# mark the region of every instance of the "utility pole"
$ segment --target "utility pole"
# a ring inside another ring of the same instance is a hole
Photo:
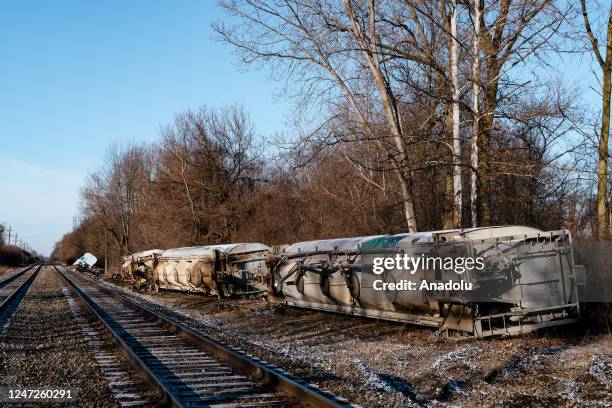
[[[8,237],[8,243],[9,247],[11,243],[11,234],[12,228],[13,227],[9,226]]]

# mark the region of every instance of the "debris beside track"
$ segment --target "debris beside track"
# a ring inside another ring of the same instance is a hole
[[[444,339],[431,330],[400,324],[292,308],[279,303],[267,303],[262,300],[228,299],[220,300],[174,292],[162,292],[150,295],[125,291],[129,296],[164,308],[196,329],[239,347],[252,354],[365,407],[474,406],[612,406],[612,394],[610,384],[612,377],[612,335],[580,337],[571,335],[569,330],[550,337],[542,334],[521,337],[466,341]]]

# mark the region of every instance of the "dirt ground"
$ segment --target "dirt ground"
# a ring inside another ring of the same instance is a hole
[[[292,308],[280,303],[261,300],[218,300],[201,296],[169,292],[147,295],[130,293],[134,296],[171,309],[189,320],[196,328],[239,347],[302,378],[364,407],[427,407],[447,406],[470,407],[502,407],[581,406],[612,407],[612,334],[591,335],[584,327],[576,326],[512,338],[480,340],[452,340],[438,336],[433,330],[408,325]]]

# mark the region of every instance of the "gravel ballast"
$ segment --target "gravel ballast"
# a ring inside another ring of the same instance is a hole
[[[57,273],[50,267],[43,267],[13,316],[0,334],[0,375],[2,386],[19,389],[73,389],[76,406],[107,407],[117,406],[112,398],[98,367],[94,356],[70,308],[63,291],[66,286]],[[51,404],[45,401],[44,406],[64,404],[59,402]]]
[[[108,285],[123,290],[133,298],[165,310],[186,322],[195,329],[241,348],[302,378],[364,407],[449,406],[471,407],[612,406],[612,335],[587,336],[578,327],[508,338],[457,341],[438,336],[435,331],[414,326],[294,308],[275,302],[268,303],[262,300],[228,299],[221,300],[174,292],[162,292],[155,294],[138,294],[114,283]]]

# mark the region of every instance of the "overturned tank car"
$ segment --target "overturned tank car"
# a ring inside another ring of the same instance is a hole
[[[141,269],[143,277],[138,279],[144,279],[144,286],[153,290],[163,289],[206,294],[220,297],[236,295],[261,294],[267,293],[267,286],[265,282],[265,256],[271,251],[268,246],[258,243],[238,243],[232,244],[179,248],[160,251],[145,251],[151,261],[140,261]],[[132,260],[124,262],[124,271],[133,271],[137,263]],[[134,258],[139,260],[142,255],[138,255]]]
[[[147,289],[152,289],[155,283],[154,281],[152,272],[156,266],[158,258],[163,251],[159,249],[153,249],[134,253],[128,256],[124,257],[122,267],[122,276],[130,279],[133,283],[133,287],[138,290]]]
[[[97,262],[97,257],[96,257],[92,254],[88,252],[86,252],[79,258],[73,263],[73,266],[76,266],[78,270],[84,271],[88,271],[92,269]]]
[[[438,231],[324,240],[295,243],[275,254],[274,262],[270,262],[270,282],[274,293],[293,306],[406,322],[435,327],[447,332],[465,334],[477,337],[523,333],[543,327],[574,322],[579,318],[575,268],[570,233],[564,230],[544,232],[533,228],[518,226],[506,226]]]

